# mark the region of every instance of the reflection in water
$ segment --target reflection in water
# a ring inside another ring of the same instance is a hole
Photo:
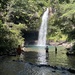
[[[47,61],[49,57],[49,53],[46,53],[46,59]]]
[[[35,63],[40,64],[47,64],[46,55],[46,54],[45,50],[40,50],[40,49],[37,51],[29,51],[24,53],[24,60],[27,62]]]
[[[28,62],[39,64],[48,64],[47,58],[48,60],[48,54],[46,54],[45,47],[43,47],[33,46],[35,47],[31,46],[26,48],[28,49],[27,50],[24,55],[24,60]]]
[[[74,56],[72,58],[71,57],[69,57],[66,55],[66,50],[63,49],[62,47],[59,46],[59,47],[57,47],[58,51],[57,54],[55,53],[55,47],[49,46],[49,53],[48,54],[45,52],[45,48],[44,47],[36,47],[36,46],[33,47],[32,45],[31,47],[27,47],[29,51],[30,50],[31,51],[25,52],[25,54],[24,54],[24,59],[26,62],[36,63],[36,64],[50,64],[50,65],[54,65],[54,66],[72,67],[72,68],[75,68],[75,57]],[[72,59],[73,58],[73,59]]]
[[[49,54],[48,54],[45,52],[45,49],[41,47],[39,47],[39,49],[37,47],[30,47],[30,48],[26,48],[28,49],[26,52],[24,52],[20,55],[20,60],[22,60],[22,61],[16,61],[17,60],[17,56],[5,57],[5,58],[1,59],[1,61],[0,61],[0,75],[50,75],[50,73],[48,74],[48,72],[47,71],[49,70],[45,69],[42,68],[42,70],[39,70],[39,68],[36,68],[36,67],[34,68],[34,66],[32,65],[34,69],[32,69],[34,73],[34,74],[31,74],[31,69],[32,67],[30,65],[28,65],[27,64],[25,65],[25,62],[29,62],[34,64],[49,64],[54,66],[55,65],[55,66],[60,66],[60,67],[63,66],[63,67],[71,67],[75,69],[75,56],[68,56],[66,55],[66,50],[63,50],[63,48],[60,47],[58,47],[58,53],[57,54],[55,54],[55,48],[54,47],[49,47]],[[37,69],[38,69],[38,72],[39,74],[37,74],[37,72],[34,71],[35,70],[37,71]],[[28,74],[29,72],[30,71],[30,74]],[[21,74],[21,73],[24,73],[24,74]],[[13,60],[15,60],[14,62]],[[47,71],[44,70],[47,70]],[[60,74],[57,74],[60,75]],[[28,51],[28,50],[30,50]],[[30,70],[29,69],[30,68]],[[49,71],[50,72],[50,70]],[[46,73],[47,72],[47,74]],[[28,73],[26,74],[26,73]],[[40,72],[39,72],[40,71]],[[36,74],[35,73],[36,73]],[[68,74],[67,75],[68,75]]]
[[[41,52],[41,50],[38,54],[38,58],[37,62],[39,62],[39,64],[47,64],[46,56],[46,52],[44,51]]]
[[[36,63],[36,62],[38,58],[38,52],[32,51],[27,51],[29,52],[25,52],[24,55],[24,60],[27,62]]]
[[[24,61],[24,53],[21,53],[20,57],[19,58],[20,60]]]
[[[67,63],[68,65],[71,64],[71,67],[75,69],[75,56],[68,56],[67,59]]]

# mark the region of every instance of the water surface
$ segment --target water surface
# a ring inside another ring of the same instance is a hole
[[[24,57],[25,61],[34,63],[39,64],[47,64],[51,65],[58,66],[68,67],[75,68],[75,56],[67,56],[66,53],[67,50],[62,47],[63,46],[58,46],[57,49],[57,54],[55,54],[55,47],[53,46],[49,46],[49,53],[47,54],[45,50],[45,47],[40,47],[42,46],[38,47],[40,46],[28,46],[27,49],[28,47],[28,52],[25,53],[25,59]]]
[[[55,48],[53,46],[49,46],[49,54],[46,54],[45,49],[45,47],[30,46],[27,46],[25,52],[24,52],[19,56],[21,57],[16,56],[12,56],[8,57],[10,56],[6,57],[8,56],[2,58],[2,60],[0,57],[0,75],[75,75],[68,72],[65,70],[55,70],[49,67],[43,67],[45,66],[39,67],[38,67],[34,65],[28,64],[29,62],[35,64],[39,64],[37,65],[42,64],[46,64],[46,65],[48,64],[54,66],[58,66],[60,69],[61,65],[63,67],[70,67],[75,69],[75,56],[67,56],[66,54],[66,50],[61,47],[57,47],[58,51],[56,55],[55,52]],[[19,57],[19,61],[18,59]]]

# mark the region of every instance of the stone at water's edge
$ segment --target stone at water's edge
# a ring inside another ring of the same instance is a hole
[[[66,55],[71,56],[75,56],[75,52],[71,51],[67,51]]]

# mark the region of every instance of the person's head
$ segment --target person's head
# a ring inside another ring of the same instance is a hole
[[[17,46],[20,47],[20,45]]]

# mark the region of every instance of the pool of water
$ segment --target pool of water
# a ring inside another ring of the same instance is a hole
[[[57,54],[55,54],[55,47],[51,46],[49,46],[49,53],[47,54],[45,50],[45,47],[33,46],[26,46],[25,51],[26,52],[24,52],[19,56],[21,57],[17,56],[12,56],[8,57],[10,56],[6,57],[8,56],[1,58],[0,59],[0,75],[73,75],[71,74],[65,70],[64,71],[62,70],[55,70],[49,67],[43,67],[45,66],[39,67],[35,66],[36,64],[41,65],[39,64],[45,65],[49,65],[56,66],[60,68],[60,67],[73,68],[75,69],[75,56],[68,56],[66,55],[66,51],[63,47],[59,46],[57,48]],[[34,64],[35,65],[27,64],[30,63]]]
[[[57,49],[57,55],[55,52],[55,47],[53,46],[49,46],[49,53],[47,54],[45,50],[45,47],[33,46],[26,46],[27,48],[27,52],[25,52],[24,56],[25,54],[24,60],[28,62],[39,64],[47,64],[57,66],[69,67],[67,68],[71,67],[69,68],[74,68],[75,70],[75,56],[68,56],[66,55],[66,51],[62,46],[58,46]]]

